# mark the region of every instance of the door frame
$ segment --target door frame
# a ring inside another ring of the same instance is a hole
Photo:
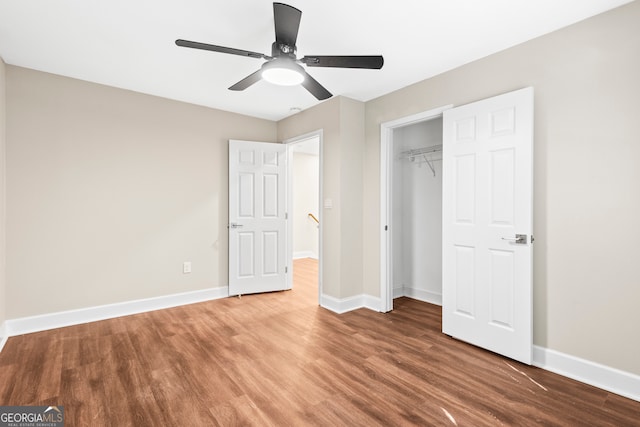
[[[393,197],[392,193],[393,161],[393,131],[399,128],[441,117],[444,111],[453,108],[452,104],[432,109],[408,116],[382,123],[380,131],[380,240],[380,312],[390,312],[393,308],[393,264],[392,260],[393,252],[393,230],[389,226],[392,222],[392,209]]]
[[[287,174],[288,178],[287,189],[287,212],[293,212],[293,150],[295,145],[314,138],[318,138],[319,150],[319,161],[318,218],[319,222],[318,235],[318,304],[321,300],[323,284],[322,276],[323,268],[323,214],[322,210],[323,190],[323,129],[313,131],[283,141],[283,144],[287,145]],[[290,273],[287,278],[290,290],[293,286],[293,221],[290,217],[287,224],[287,247],[286,251],[287,261],[287,268]]]

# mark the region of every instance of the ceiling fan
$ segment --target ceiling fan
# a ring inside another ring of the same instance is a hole
[[[268,60],[262,64],[261,69],[251,74],[230,87],[230,90],[239,91],[244,90],[262,79],[278,85],[295,85],[300,84],[319,100],[330,98],[332,94],[305,71],[301,64],[312,67],[356,68],[365,69],[381,69],[384,61],[382,56],[305,56],[301,58],[296,58],[297,47],[296,43],[302,12],[294,7],[281,3],[273,3],[276,41],[272,44],[272,51],[271,56],[255,52],[191,41],[179,39],[174,42],[179,46]]]

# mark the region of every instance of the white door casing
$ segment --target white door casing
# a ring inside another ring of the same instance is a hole
[[[533,202],[532,191],[533,175],[532,162],[533,140],[533,88],[526,88],[452,109],[444,112],[443,149],[443,333],[531,365],[532,355],[532,254]],[[516,234],[525,235],[523,243],[515,241]]]
[[[286,146],[281,144],[247,141],[229,140],[229,295],[238,295],[283,290],[289,288],[287,281],[286,236],[286,178],[287,174],[286,153]]]
[[[380,208],[381,229],[380,234],[380,312],[388,312],[393,310],[393,240],[392,235],[394,231],[390,226],[392,218],[393,194],[392,190],[393,162],[393,135],[395,130],[414,124],[441,117],[444,111],[450,109],[453,105],[447,105],[381,124],[380,167]]]

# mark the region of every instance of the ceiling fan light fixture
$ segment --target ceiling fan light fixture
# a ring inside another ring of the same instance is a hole
[[[261,75],[263,79],[270,83],[283,86],[292,86],[300,84],[304,81],[304,71],[302,67],[294,61],[286,59],[275,59],[265,63],[262,66]]]
[[[240,56],[267,60],[262,67],[228,88],[233,91],[242,91],[263,79],[276,85],[301,85],[319,101],[331,98],[332,94],[309,74],[305,70],[301,65],[308,67],[351,68],[360,69],[381,69],[385,61],[382,56],[343,55],[339,56],[305,56],[301,58],[296,58],[297,49],[296,45],[302,12],[294,7],[283,3],[273,2],[275,39],[272,45],[271,56],[261,53],[181,39],[177,39],[174,43],[178,46]]]

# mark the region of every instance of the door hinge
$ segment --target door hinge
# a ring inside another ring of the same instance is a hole
[[[387,231],[388,231],[388,227],[386,224],[384,230]]]
[[[284,270],[285,268],[285,274],[289,273],[288,272],[288,266],[285,266]]]
[[[285,212],[284,217],[286,221],[288,218],[288,213]]]

